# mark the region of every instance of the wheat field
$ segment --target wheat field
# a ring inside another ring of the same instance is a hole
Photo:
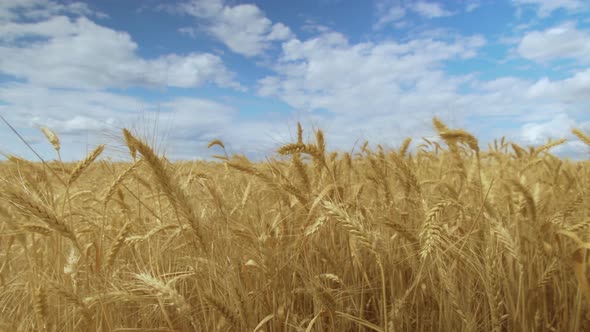
[[[56,151],[55,161],[39,162],[11,156],[0,165],[0,331],[494,331],[590,331],[590,291],[586,269],[590,244],[590,162],[559,159],[550,150],[566,141],[558,140],[536,147],[521,147],[502,138],[482,149],[476,137],[463,130],[449,128],[435,117],[433,124],[440,138],[413,142],[408,138],[392,150],[366,143],[350,153],[326,151],[326,138],[321,130],[304,132],[299,124],[294,141],[281,147],[264,162],[252,162],[242,155],[227,155],[223,142],[215,139],[208,145],[217,162],[169,162],[136,134],[124,129],[120,138],[128,149],[130,163],[102,160],[103,144],[78,163],[59,162],[60,138],[45,127],[43,132]],[[590,136],[577,129],[573,133],[590,147]]]

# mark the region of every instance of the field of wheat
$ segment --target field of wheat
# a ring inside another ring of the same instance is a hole
[[[433,122],[440,138],[416,142],[406,139],[396,150],[365,144],[349,153],[327,151],[323,131],[304,132],[298,125],[297,137],[263,162],[255,163],[240,155],[228,155],[221,140],[208,144],[218,162],[171,162],[157,153],[137,135],[124,129],[120,139],[129,150],[131,163],[101,160],[102,145],[77,164],[30,161],[11,155],[0,167],[0,331],[509,331],[590,331],[590,292],[586,269],[590,244],[590,162],[562,160],[550,152],[564,139],[528,149],[502,139],[481,150],[477,138],[465,131],[449,128],[435,117]],[[59,155],[60,139],[49,129],[42,130]],[[573,134],[590,146],[590,136],[576,129]]]

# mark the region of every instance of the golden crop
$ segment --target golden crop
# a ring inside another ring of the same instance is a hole
[[[549,151],[565,139],[529,149],[501,139],[484,151],[471,133],[451,129],[435,118],[441,141],[426,140],[412,149],[409,138],[396,151],[364,144],[359,152],[349,153],[327,152],[324,135],[319,129],[308,142],[299,125],[297,141],[279,148],[275,157],[263,163],[253,163],[241,156],[228,156],[222,141],[212,141],[209,148],[224,150],[219,162],[170,162],[126,129],[122,135],[132,157],[130,164],[101,161],[102,145],[77,164],[32,162],[13,156],[0,165],[0,331],[499,331],[590,331],[590,292],[586,270],[590,245],[590,162],[559,159]],[[50,129],[42,130],[59,155],[60,140]],[[590,146],[590,138],[578,129],[573,133]]]

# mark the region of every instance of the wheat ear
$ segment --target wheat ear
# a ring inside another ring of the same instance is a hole
[[[404,157],[411,143],[412,139],[411,137],[407,137],[403,142],[400,148],[398,154],[399,152],[400,157]]]
[[[139,160],[135,162],[119,175],[116,180],[112,183],[107,192],[103,200],[106,205],[112,197],[116,190],[127,176],[131,173],[137,169],[140,164],[141,160]]]
[[[135,278],[147,286],[151,291],[151,292],[162,296],[173,304],[180,315],[184,318],[188,319],[191,325],[195,326],[194,318],[192,314],[192,308],[190,304],[183,295],[178,292],[175,288],[173,288],[170,282],[166,283],[161,280],[146,273],[141,273],[139,274],[134,274]]]
[[[75,234],[70,227],[65,224],[55,213],[41,203],[37,202],[20,191],[16,189],[12,188],[5,195],[11,203],[22,211],[31,215],[42,221],[50,228],[57,232],[61,235],[71,240],[78,249],[82,249]]]
[[[106,265],[107,269],[111,267],[117,254],[120,250],[123,245],[126,238],[129,232],[131,226],[130,222],[126,222],[123,226],[119,232],[112,245],[107,256]]]
[[[34,303],[34,310],[40,322],[43,327],[43,330],[51,330],[49,326],[48,315],[48,305],[47,294],[46,290],[43,286],[39,286],[34,289],[33,295]]]
[[[86,158],[78,163],[72,171],[67,183],[69,187],[74,181],[75,181],[79,178],[83,171],[91,165],[94,161],[104,150],[105,146],[104,145],[100,145],[93,150],[90,154],[86,156]]]
[[[345,230],[350,234],[362,245],[371,252],[374,256],[380,272],[381,280],[382,317],[384,326],[384,332],[388,332],[389,328],[389,323],[387,305],[385,270],[382,261],[381,255],[376,251],[368,237],[368,233],[358,219],[350,215],[345,209],[330,201],[324,201],[323,204],[329,215],[336,218],[342,225]]]
[[[76,294],[70,291],[63,287],[64,286],[55,282],[49,282],[51,292],[62,297],[70,304],[74,305],[82,316],[84,320],[84,326],[92,320],[92,315],[88,307],[84,301]]]
[[[134,149],[140,153],[152,170],[158,182],[171,203],[180,210],[180,214],[188,221],[203,250],[207,251],[201,230],[199,217],[190,201],[178,183],[169,173],[163,161],[148,145],[134,137],[127,129],[123,129],[124,136],[128,138],[128,144],[131,144],[130,149]]]
[[[60,141],[58,135],[50,129],[46,127],[41,127],[41,131],[52,145],[57,152],[61,151],[60,150]]]
[[[222,302],[214,297],[213,295],[209,294],[205,294],[204,297],[209,304],[218,312],[235,328],[239,327],[239,319],[235,312],[228,307]]]

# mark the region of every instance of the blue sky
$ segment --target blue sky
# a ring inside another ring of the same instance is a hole
[[[252,1],[192,0],[184,1],[91,1],[9,0],[0,2],[0,111],[46,159],[56,157],[38,129],[46,125],[61,136],[63,157],[68,160],[80,158],[97,143],[107,143],[112,157],[123,157],[121,142],[116,139],[122,127],[129,127],[146,136],[153,137],[170,158],[185,159],[207,158],[216,152],[205,149],[211,139],[223,139],[230,153],[244,153],[256,159],[270,154],[279,146],[293,139],[296,122],[301,121],[308,130],[319,127],[325,130],[331,148],[350,150],[358,140],[395,147],[406,137],[432,136],[431,117],[438,116],[452,127],[462,127],[478,136],[482,143],[503,136],[524,145],[539,145],[551,138],[569,138],[569,142],[555,150],[559,155],[580,158],[588,156],[588,149],[569,132],[574,126],[590,133],[590,3],[584,0],[485,0],[421,1],[380,0]],[[32,158],[32,154],[0,123],[0,151]]]

